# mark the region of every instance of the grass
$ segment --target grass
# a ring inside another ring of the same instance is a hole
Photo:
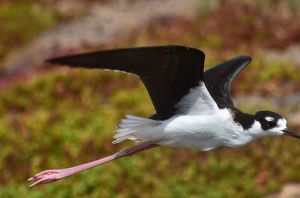
[[[111,145],[113,132],[119,119],[128,114],[143,116],[150,116],[154,111],[147,93],[137,79],[128,75],[86,70],[60,68],[33,75],[26,80],[16,80],[0,92],[0,197],[141,197],[262,197],[279,190],[286,182],[299,182],[300,173],[297,171],[300,164],[300,159],[296,158],[300,150],[299,141],[286,137],[265,137],[239,149],[222,148],[208,152],[200,152],[186,149],[158,148],[90,170],[52,184],[29,189],[25,179],[42,170],[52,168],[62,168],[86,162],[113,153],[133,143],[127,142],[117,145]],[[207,55],[206,66],[212,65],[237,54],[252,54],[254,58],[253,62],[240,76],[233,88],[234,94],[256,94],[271,96],[275,91],[281,95],[299,91],[298,69],[288,62],[277,62],[265,60],[262,47],[279,46],[277,39],[264,38],[267,33],[251,34],[243,30],[232,37],[237,40],[228,40],[229,30],[225,29],[224,35],[217,33],[216,28],[222,15],[217,17],[216,13],[209,13],[194,20],[176,18],[165,21],[157,21],[134,33],[128,40],[120,41],[104,47],[109,48],[161,44],[182,44],[204,49]],[[0,7],[0,20],[5,21],[6,27],[2,33],[8,36],[6,43],[1,36],[0,41],[7,46],[18,46],[31,40],[35,34],[57,23],[57,15],[49,9],[29,13],[34,3],[27,4],[20,0],[19,7],[12,3],[6,3],[4,7]],[[252,19],[250,10],[246,17],[234,17],[236,27],[231,27],[230,31],[252,26],[256,18]],[[19,23],[13,24],[26,16],[37,25],[28,29]],[[258,107],[248,107],[245,100],[246,111],[254,113]],[[20,42],[14,45],[14,37],[22,37]],[[228,7],[220,7],[222,13],[228,13]],[[225,17],[223,23],[227,24],[233,18]],[[261,44],[257,44],[263,39],[271,39]],[[38,20],[39,12],[46,14]],[[256,45],[248,42],[249,37]],[[233,43],[241,43],[233,48]],[[300,126],[290,126],[296,130]],[[208,23],[217,25],[210,27]],[[292,109],[296,112],[299,107]],[[1,54],[8,54],[10,50]]]

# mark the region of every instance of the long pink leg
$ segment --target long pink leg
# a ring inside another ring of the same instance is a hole
[[[132,155],[141,151],[149,149],[158,146],[152,142],[150,140],[149,142],[145,142],[141,144],[130,147],[120,151],[114,154],[94,161],[80,165],[68,168],[62,169],[45,170],[28,179],[28,181],[32,183],[30,186],[30,188],[40,184],[44,184],[53,182],[59,180],[63,178],[80,172],[103,164],[117,159],[123,157]]]

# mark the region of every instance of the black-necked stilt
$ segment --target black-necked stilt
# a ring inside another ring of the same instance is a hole
[[[122,71],[138,75],[143,82],[150,96],[156,111],[154,115],[149,118],[145,118],[128,115],[119,122],[113,143],[118,143],[127,139],[142,143],[118,152],[112,155],[86,164],[64,169],[46,170],[29,179],[31,186],[52,182],[121,157],[127,156],[160,145],[167,146],[192,148],[204,151],[214,149],[221,146],[234,147],[242,146],[259,137],[275,135],[288,135],[293,137],[300,138],[298,134],[287,129],[287,120],[278,114],[268,111],[260,111],[253,115],[245,113],[234,107],[231,97],[231,83],[244,67],[252,61],[250,56],[240,56],[222,63],[203,73],[205,56],[203,52],[192,48],[180,46],[157,46],[155,47],[148,47],[112,50],[55,58],[47,61],[51,63],[66,65],[73,67],[97,68]]]

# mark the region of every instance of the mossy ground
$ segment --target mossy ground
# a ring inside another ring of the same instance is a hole
[[[298,170],[300,163],[298,156],[300,145],[297,140],[286,137],[264,138],[238,149],[221,148],[211,152],[199,152],[186,149],[158,148],[93,169],[52,184],[29,189],[26,182],[27,178],[44,169],[66,167],[86,162],[112,153],[133,144],[129,142],[116,145],[111,144],[113,134],[118,120],[126,114],[149,116],[154,111],[149,98],[142,84],[134,77],[123,74],[104,72],[95,72],[79,69],[60,68],[34,74],[26,80],[17,80],[1,91],[0,96],[0,197],[143,197],[261,197],[278,190],[285,182],[299,182],[300,174]],[[162,44],[181,44],[193,46],[206,51],[207,57],[206,65],[211,65],[237,54],[251,54],[255,59],[235,83],[234,90],[235,95],[252,93],[272,96],[275,90],[282,95],[299,91],[299,70],[290,63],[269,61],[264,58],[264,50],[273,45],[261,44],[246,46],[244,36],[236,39],[237,46],[232,49],[232,41],[227,42],[228,38],[216,33],[214,29],[203,29],[204,20],[209,20],[210,13],[205,16],[200,16],[197,20],[177,19],[169,21],[156,21],[135,34],[137,36],[103,47],[107,48]],[[51,18],[41,22],[40,28],[25,34],[36,32],[55,24],[55,19]],[[251,25],[257,16],[248,12],[248,21]],[[256,41],[262,37],[253,33],[246,37]],[[247,28],[249,23],[236,23],[241,27]],[[0,8],[0,18],[5,15],[4,8]],[[246,109],[252,112],[258,111],[256,107]],[[279,43],[276,39],[270,39],[270,43]],[[5,34],[11,36],[10,29]],[[290,128],[300,129],[297,125]],[[213,34],[205,34],[209,30]],[[282,109],[281,113],[289,113]],[[12,42],[11,37],[7,42]]]

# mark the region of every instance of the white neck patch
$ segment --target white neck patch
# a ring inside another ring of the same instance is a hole
[[[255,137],[257,136],[261,136],[262,134],[262,130],[260,122],[259,123],[256,119],[253,124],[247,131],[247,132]]]

